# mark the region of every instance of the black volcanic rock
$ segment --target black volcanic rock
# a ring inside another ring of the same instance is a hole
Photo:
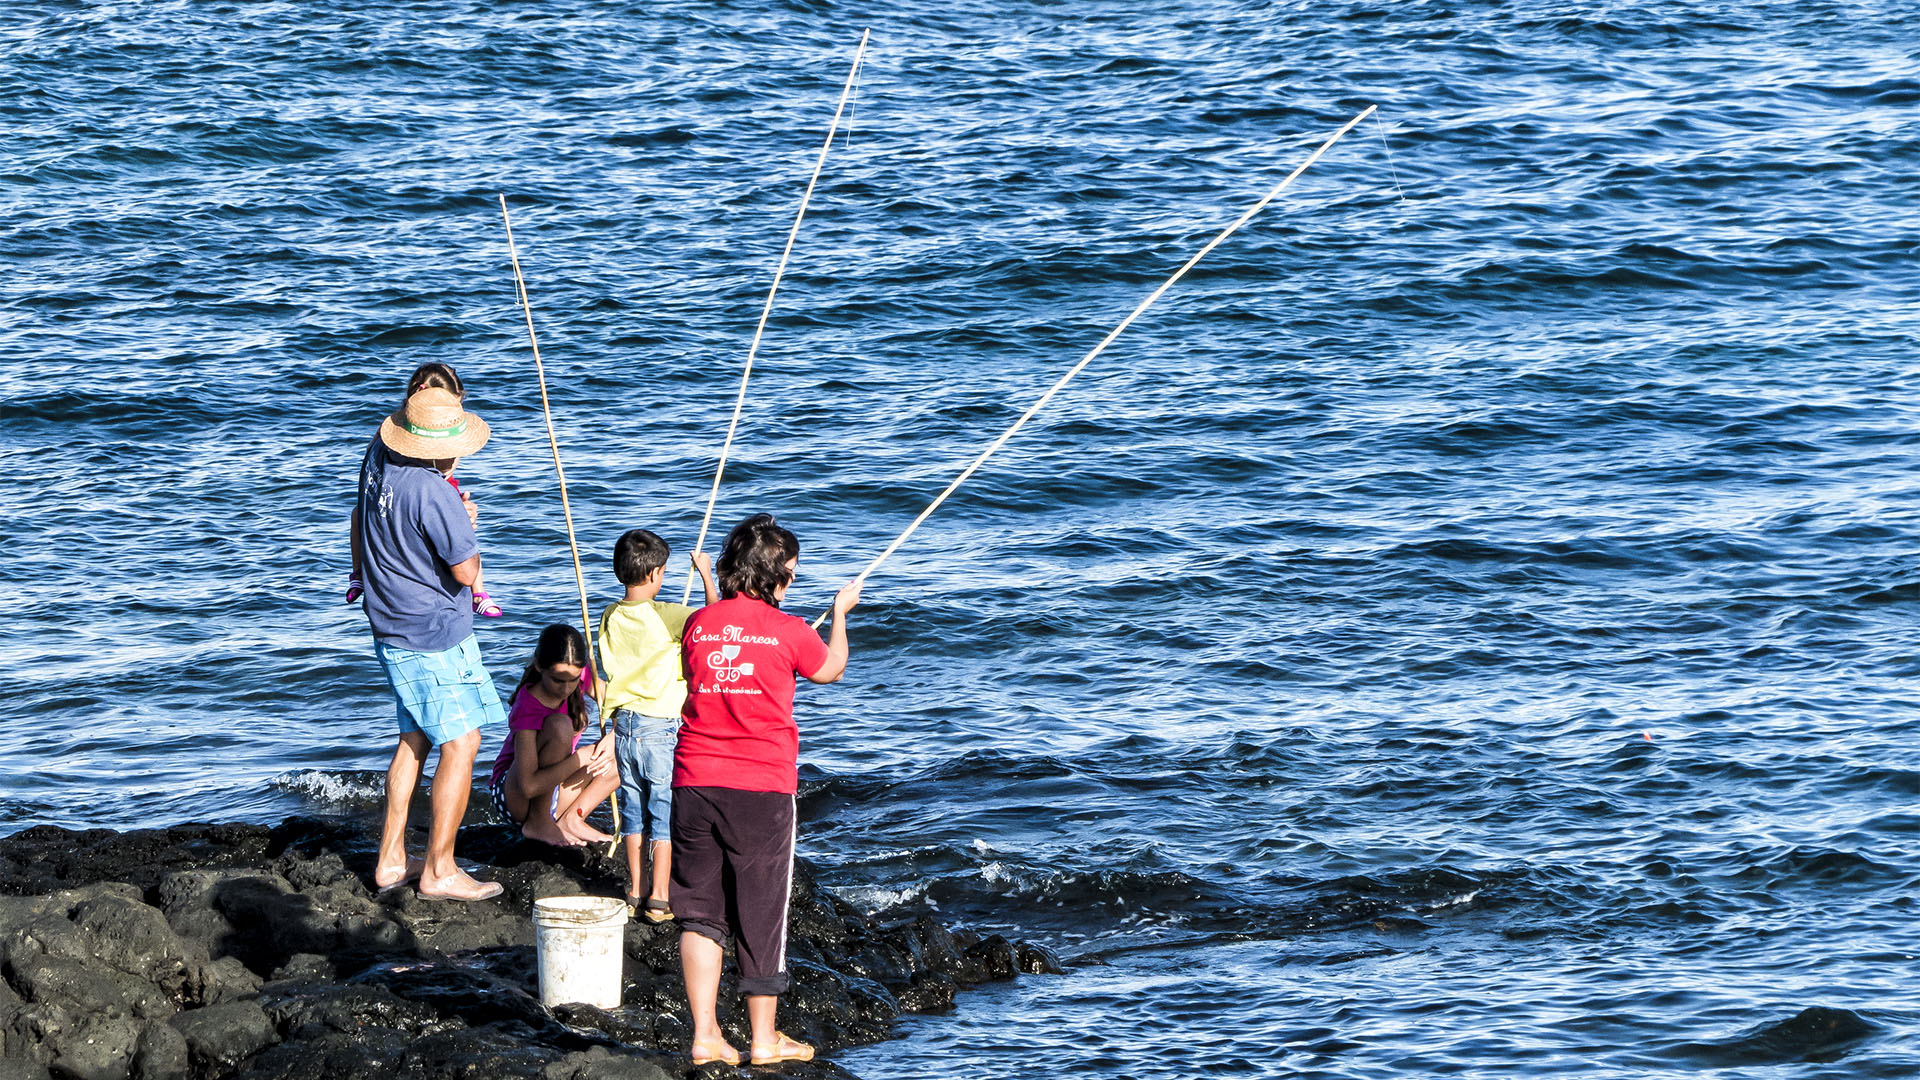
[[[372,838],[348,823],[295,818],[279,826],[199,825],[124,833],[39,827],[0,840],[0,1080],[227,1080],[344,1080],[378,1074],[396,1080],[634,1080],[734,1074],[721,1066],[693,1068],[685,1055],[691,1026],[679,970],[677,929],[634,920],[626,928],[622,1008],[539,1005],[531,903],[550,894],[619,894],[625,869],[596,850],[561,851],[521,841],[500,829],[470,828],[459,839],[462,859],[490,863],[480,874],[507,887],[497,900],[467,904],[423,898],[410,887],[371,890]],[[979,982],[1061,969],[1050,953],[1035,945],[953,932],[928,918],[882,926],[820,887],[803,862],[796,865],[790,908],[789,965],[794,984],[779,1006],[781,1029],[826,1051],[886,1039],[898,1014],[951,1009],[959,989]],[[729,953],[719,1001],[722,1026],[738,1047],[747,1046],[746,1016]],[[783,1066],[787,1078],[849,1076],[828,1061]]]

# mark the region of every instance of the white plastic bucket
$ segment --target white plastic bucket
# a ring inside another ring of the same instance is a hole
[[[620,1007],[622,986],[624,926],[628,919],[628,908],[621,899],[589,896],[556,896],[535,901],[533,913],[536,935],[541,1003],[549,1007],[564,1003],[584,1003],[608,1009]]]

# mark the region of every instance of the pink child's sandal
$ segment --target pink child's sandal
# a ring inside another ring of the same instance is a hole
[[[472,609],[474,613],[489,618],[500,618],[504,613],[501,607],[485,592],[475,592],[472,597]]]

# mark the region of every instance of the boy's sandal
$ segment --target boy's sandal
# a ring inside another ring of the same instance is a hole
[[[474,592],[472,599],[472,609],[474,613],[489,618],[498,618],[504,614],[503,609],[485,592]]]
[[[763,1052],[757,1045],[753,1048],[750,1061],[754,1065],[766,1065],[789,1061],[811,1061],[814,1056],[814,1049],[811,1045],[799,1042],[781,1032],[775,1031],[776,1040],[773,1051]]]
[[[702,1044],[696,1041],[692,1047],[692,1063],[697,1066],[718,1062],[731,1066],[741,1065],[741,1058],[738,1050],[723,1039],[716,1044]]]
[[[658,924],[670,921],[675,918],[668,902],[655,899],[647,898],[638,913],[650,923]]]

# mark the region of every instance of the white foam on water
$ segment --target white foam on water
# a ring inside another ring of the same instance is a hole
[[[376,802],[385,798],[385,774],[368,771],[332,772],[321,770],[298,770],[273,777],[270,783],[275,788],[292,792],[312,802],[327,804],[347,804]]]
[[[888,888],[873,886],[838,887],[832,890],[834,894],[863,911],[876,912],[898,907],[924,898],[928,889],[927,883],[917,883],[899,888]],[[928,906],[937,910],[937,902],[927,900]]]

